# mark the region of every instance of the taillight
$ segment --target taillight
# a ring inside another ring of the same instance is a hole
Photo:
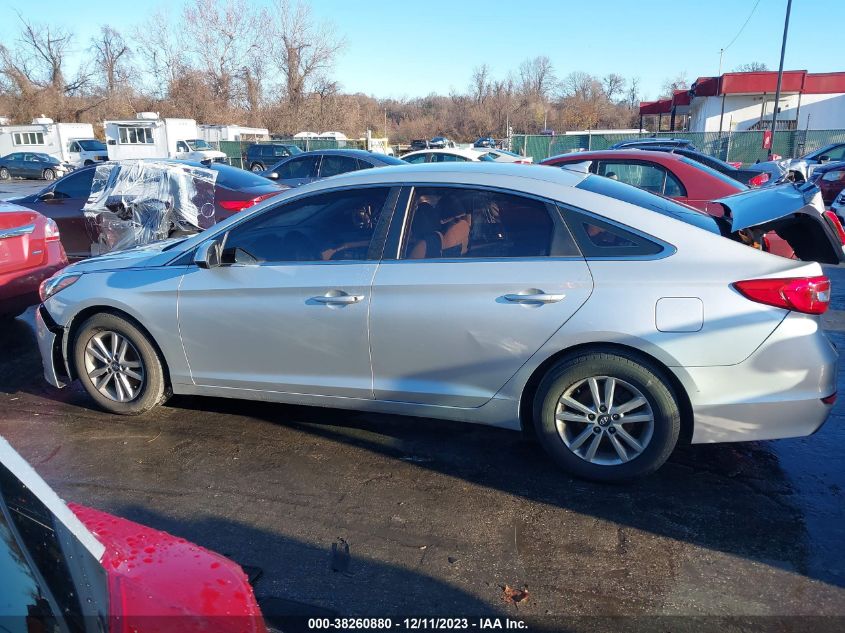
[[[835,229],[837,233],[842,244],[845,245],[845,229],[842,224],[838,217],[832,210],[829,210],[824,212],[825,215]]]
[[[768,173],[763,172],[751,178],[747,184],[751,187],[759,187],[766,183],[770,178]]]
[[[58,241],[60,238],[59,229],[55,221],[51,219],[48,219],[45,226],[45,241]]]
[[[252,199],[240,200],[220,200],[218,201],[221,207],[229,211],[233,211],[238,212],[256,205],[265,200],[282,192],[281,190],[277,192],[273,192],[256,197]]]
[[[742,280],[734,283],[733,287],[748,299],[760,303],[808,314],[822,314],[828,309],[830,298],[830,281],[825,275],[815,277]]]

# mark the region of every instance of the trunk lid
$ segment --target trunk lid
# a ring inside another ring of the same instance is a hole
[[[32,268],[41,265],[46,257],[43,236],[43,230],[39,225],[39,213],[32,211],[24,210],[16,207],[15,210],[6,210],[0,205],[0,274]]]
[[[810,183],[799,185],[788,183],[752,190],[714,200],[724,208],[724,219],[730,223],[730,232],[735,234],[742,231],[761,239],[766,233],[774,232],[788,244],[799,259],[829,264],[838,264],[845,261],[845,250],[836,228],[824,214],[825,210],[819,188]]]

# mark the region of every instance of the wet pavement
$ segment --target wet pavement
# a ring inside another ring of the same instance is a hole
[[[590,628],[590,620],[554,620],[550,616],[700,616],[702,627],[715,621],[704,616],[804,616],[782,630],[834,630],[845,621],[826,617],[845,616],[845,407],[841,400],[828,423],[813,437],[783,441],[684,447],[656,475],[629,485],[596,485],[572,479],[556,471],[536,444],[512,432],[431,420],[202,398],[174,398],[167,406],[137,419],[111,416],[96,410],[78,386],[58,391],[43,383],[30,312],[0,332],[0,431],[65,499],[86,504],[165,530],[264,570],[256,593],[323,607],[345,616],[511,615],[546,630]],[[839,349],[845,349],[845,269],[828,269],[834,281],[834,308],[824,320]],[[351,560],[345,572],[332,571],[331,548],[338,538],[349,544]],[[503,586],[528,590],[528,598],[518,605],[503,598]],[[752,619],[751,631],[772,620]]]
[[[8,181],[0,181],[0,200],[4,200],[10,198],[26,196],[40,191],[47,186],[49,182],[42,180],[19,179],[15,178]]]

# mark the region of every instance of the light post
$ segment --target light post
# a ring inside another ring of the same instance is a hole
[[[781,89],[785,52],[792,0],[787,0],[787,6],[784,26],[779,68],[777,79],[775,100],[772,117],[771,134],[771,145],[769,149],[769,159],[771,159],[773,152],[779,101]]]

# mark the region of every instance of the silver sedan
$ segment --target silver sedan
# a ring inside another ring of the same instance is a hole
[[[441,418],[532,431],[559,466],[576,475],[599,480],[630,478],[657,470],[679,442],[707,443],[807,436],[825,422],[834,401],[837,354],[820,327],[819,315],[829,304],[829,283],[818,264],[782,258],[749,246],[750,197],[730,203],[743,230],[733,233],[727,222],[601,176],[551,168],[477,163],[390,167],[343,175],[287,192],[190,238],[168,241],[80,262],[44,283],[38,317],[39,341],[48,382],[60,387],[77,378],[98,406],[118,414],[141,414],[164,402],[172,393],[254,399]],[[818,224],[819,260],[840,260],[843,246]],[[797,239],[804,239],[808,225],[820,221],[808,205]],[[788,241],[800,215],[790,214],[780,232]],[[760,216],[764,232],[778,228],[776,218]]]

